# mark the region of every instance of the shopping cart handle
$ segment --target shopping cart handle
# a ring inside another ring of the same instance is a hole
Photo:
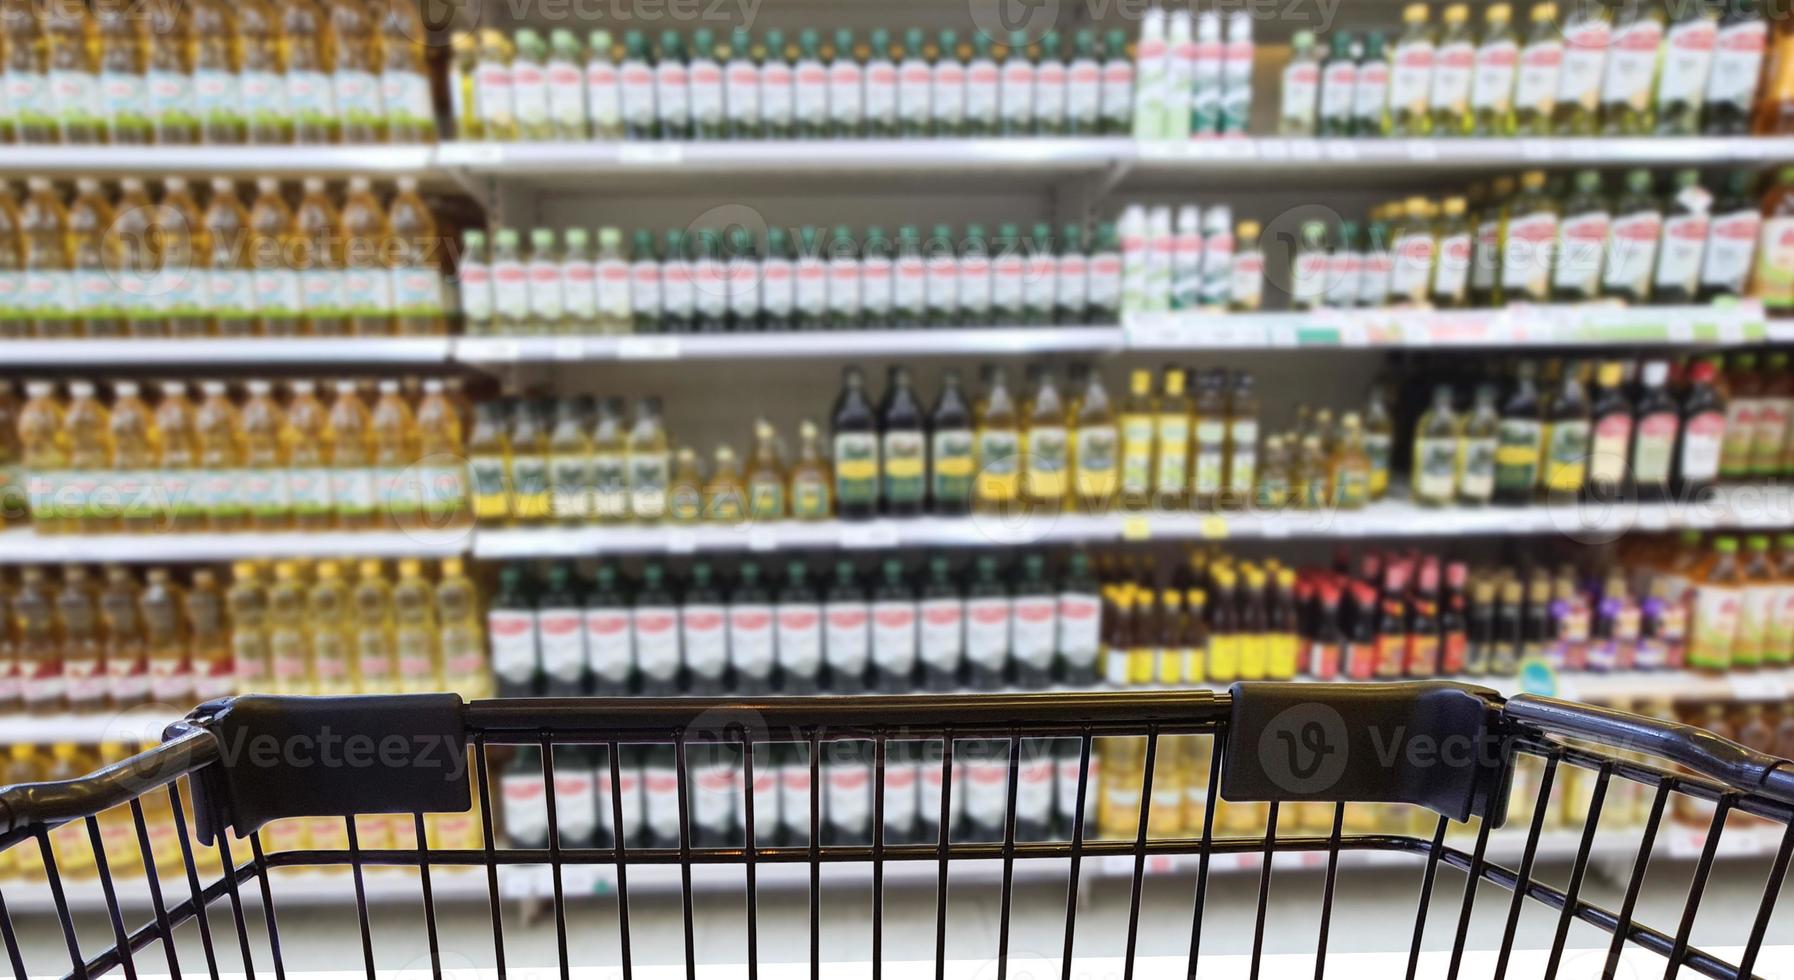
[[[69,780],[13,785],[0,790],[0,837],[31,826],[53,826],[99,813],[127,803],[190,772],[196,771],[218,759],[218,745],[208,732],[191,729],[157,747],[116,762],[90,774]]]
[[[1617,710],[1524,693],[1508,699],[1503,709],[1503,718],[1545,733],[1588,740],[1610,751],[1642,753],[1672,761],[1696,773],[1721,782],[1735,790],[1794,805],[1794,762],[1756,751],[1695,726],[1641,716]]]

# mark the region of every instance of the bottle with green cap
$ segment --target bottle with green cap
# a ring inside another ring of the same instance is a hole
[[[955,241],[951,227],[944,224],[937,224],[922,245],[926,273],[925,284],[926,327],[946,327],[954,324],[958,311],[959,266]]]
[[[667,696],[678,692],[679,668],[679,619],[677,602],[668,585],[664,568],[659,562],[650,562],[643,567],[634,598],[633,620],[636,662],[640,680],[640,693],[645,696]]]
[[[662,271],[652,233],[645,228],[634,231],[629,269],[629,295],[633,333],[654,334],[665,332],[662,316],[663,304]]]
[[[660,138],[668,140],[688,140],[692,135],[689,90],[689,74],[683,40],[678,32],[668,29],[661,34],[654,70],[654,93]]]
[[[1318,133],[1326,137],[1348,137],[1354,132],[1354,104],[1361,51],[1357,39],[1348,32],[1337,32],[1330,37],[1328,54],[1321,73],[1318,118]]]
[[[864,89],[864,55],[857,48],[851,28],[840,28],[835,33],[831,53],[825,53],[828,61],[828,88],[829,128],[832,136],[853,138],[861,136],[865,118]]]
[[[730,34],[728,59],[724,67],[724,98],[728,136],[735,139],[757,139],[761,133],[761,77],[759,61],[763,56],[754,46],[747,28],[736,28]]]
[[[1053,323],[1055,314],[1056,262],[1051,226],[1044,221],[1034,224],[1024,245],[1023,296],[1021,322],[1031,325],[1045,325]]]
[[[515,229],[501,227],[495,231],[492,261],[493,307],[495,332],[501,335],[515,335],[524,332],[530,315],[530,292],[520,237]]]
[[[822,329],[826,324],[829,311],[828,269],[821,230],[813,226],[804,226],[799,231],[794,262],[794,294],[792,328],[801,331]]]
[[[694,304],[694,331],[700,333],[720,333],[728,327],[728,283],[725,272],[721,235],[715,229],[701,229],[696,233],[692,269]]]
[[[655,71],[650,61],[649,46],[643,31],[629,29],[624,36],[624,55],[617,71],[620,109],[624,136],[632,140],[651,140],[659,137],[659,127],[655,88]]]
[[[1291,39],[1291,60],[1285,67],[1282,75],[1281,104],[1278,133],[1285,136],[1311,136],[1315,134],[1317,100],[1320,87],[1321,61],[1312,30],[1297,30]]]
[[[1102,324],[1120,323],[1122,261],[1119,239],[1114,222],[1104,222],[1097,225],[1094,241],[1088,258],[1087,273],[1087,307],[1086,322]]]
[[[879,578],[873,589],[871,614],[872,628],[872,657],[875,686],[886,693],[908,693],[914,690],[918,643],[918,622],[915,589],[906,576],[901,558],[891,557],[881,562]]]
[[[993,281],[990,243],[983,226],[979,224],[968,224],[960,252],[958,292],[958,315],[955,326],[980,326],[992,323],[993,310],[992,301]]]
[[[900,226],[892,249],[892,295],[889,325],[901,329],[921,327],[925,322],[927,313],[926,292],[927,271],[919,228],[913,225]]]
[[[592,693],[599,696],[621,696],[629,694],[635,678],[634,661],[631,639],[629,600],[622,589],[615,566],[607,562],[595,568],[590,587],[583,600],[583,617],[592,674]]]
[[[938,35],[937,50],[932,66],[931,103],[932,120],[931,131],[936,137],[953,137],[965,135],[967,73],[964,55],[960,50],[957,32],[951,29],[942,29]]]
[[[1030,135],[1033,131],[1035,90],[1037,78],[1036,66],[1031,56],[1027,31],[1017,30],[1009,34],[1000,69],[998,126],[1004,135]]]
[[[893,138],[898,134],[897,113],[897,68],[894,60],[896,49],[892,43],[889,31],[878,27],[870,33],[868,52],[863,65],[863,98],[864,134],[872,138],[885,139]]]
[[[694,138],[710,140],[723,138],[726,134],[725,127],[723,64],[727,57],[727,47],[720,48],[714,33],[710,28],[699,28],[693,32],[691,50],[687,66],[688,102]]]
[[[932,115],[932,68],[925,32],[920,28],[908,28],[904,35],[904,50],[897,67],[896,110],[900,135],[907,137],[917,137],[929,135]]]
[[[821,38],[817,30],[806,28],[800,32],[798,43],[799,52],[793,70],[795,135],[801,139],[824,139],[830,133],[830,93],[829,66],[823,62]]]
[[[1552,281],[1552,298],[1562,302],[1575,302],[1594,298],[1599,290],[1602,256],[1608,238],[1611,214],[1603,192],[1600,174],[1592,169],[1575,173],[1571,192],[1563,202],[1563,217],[1559,225]],[[1531,261],[1544,261],[1545,257],[1541,254],[1527,257]]]
[[[1663,223],[1660,199],[1653,193],[1653,178],[1649,171],[1635,168],[1626,174],[1624,189],[1615,201],[1607,236],[1601,285],[1602,294],[1642,305],[1650,300],[1653,275]]]
[[[1131,133],[1135,78],[1134,62],[1129,52],[1126,32],[1120,29],[1111,29],[1105,34],[1100,101],[1100,130],[1103,135],[1126,135]]]
[[[748,696],[764,695],[772,690],[776,648],[774,640],[775,623],[771,593],[762,577],[761,565],[751,559],[739,564],[734,586],[729,595],[727,616],[729,661],[734,673],[734,694]]]
[[[1000,111],[1001,70],[993,56],[991,38],[981,30],[972,35],[972,55],[966,65],[965,78],[964,134],[971,137],[995,135],[999,131]]]
[[[491,599],[488,612],[488,632],[491,638],[492,662],[498,697],[529,697],[539,693],[540,669],[534,599],[527,577],[527,567],[521,564],[506,564],[499,569],[497,588]]]
[[[1073,36],[1071,60],[1066,70],[1063,123],[1058,131],[1042,128],[1044,133],[1063,133],[1073,135],[1094,135],[1101,129],[1102,66],[1098,59],[1096,34],[1089,30],[1079,30]]]
[[[1035,76],[1032,132],[1050,136],[1062,135],[1065,131],[1066,105],[1068,70],[1061,47],[1060,36],[1057,31],[1048,31],[1040,39],[1038,60],[1034,67]]]
[[[808,568],[803,560],[795,559],[785,565],[785,581],[778,594],[775,610],[776,624],[775,650],[778,685],[782,694],[797,695],[814,693],[819,688],[822,656],[822,617],[818,594],[808,579]]]
[[[561,333],[581,333],[594,331],[598,317],[597,312],[596,268],[589,231],[582,228],[573,228],[563,231],[562,240],[560,278],[562,284],[564,315]]]
[[[586,56],[576,35],[568,29],[555,29],[550,33],[548,62],[545,69],[549,126],[553,139],[565,141],[584,140],[587,136],[586,80],[584,71]]]
[[[1388,99],[1390,66],[1384,33],[1373,29],[1364,35],[1354,88],[1352,114],[1352,134],[1358,136],[1381,136],[1383,119]]]
[[[974,689],[988,691],[1004,687],[1009,681],[1011,602],[1009,591],[999,576],[998,560],[993,556],[983,554],[974,562],[975,574],[967,589],[965,659],[968,666],[967,684]]]
[[[764,53],[760,62],[759,84],[761,127],[761,135],[769,139],[791,139],[795,130],[795,114],[794,65],[796,58],[781,30],[767,30],[764,40]]]
[[[882,227],[874,225],[867,228],[865,238],[861,245],[860,266],[861,297],[860,306],[860,325],[867,329],[884,329],[891,325],[894,296],[893,274],[894,270],[895,246]]]
[[[461,253],[459,257],[456,271],[461,311],[465,331],[470,335],[483,335],[493,332],[493,293],[492,270],[487,251],[486,233],[479,229],[468,229],[463,232]]]
[[[594,275],[595,305],[595,329],[599,334],[608,335],[626,334],[632,331],[630,270],[621,230],[611,225],[599,229]]]
[[[849,227],[841,224],[833,230],[826,249],[827,271],[827,317],[825,325],[827,329],[856,329],[861,327],[861,271],[858,246]]]
[[[1055,258],[1053,297],[1054,305],[1053,322],[1059,325],[1079,325],[1088,322],[1089,259],[1085,253],[1083,229],[1078,223],[1067,223],[1061,230]]]
[[[668,333],[686,333],[692,330],[695,301],[691,257],[691,244],[684,228],[671,228],[664,235],[661,269],[661,315],[662,329]]]
[[[553,128],[550,118],[547,70],[548,46],[539,33],[529,28],[522,28],[514,35],[515,53],[511,66],[513,106],[517,125],[517,138],[526,141],[541,141],[553,138]]]
[[[999,225],[996,237],[991,241],[990,279],[991,285],[990,316],[993,323],[1012,326],[1022,323],[1026,264],[1019,227],[1012,222]]]
[[[795,309],[795,253],[787,231],[781,227],[770,227],[766,234],[766,251],[759,268],[760,314],[758,329],[769,331],[787,331],[792,329]]]
[[[738,226],[731,229],[729,235],[726,277],[727,287],[727,329],[740,332],[760,330],[759,261],[753,236],[748,229]]]
[[[1057,669],[1060,682],[1074,687],[1095,683],[1102,621],[1102,603],[1099,584],[1090,571],[1088,555],[1078,550],[1070,554],[1059,584],[1057,612]]]
[[[565,303],[559,251],[553,229],[539,228],[531,231],[529,243],[530,252],[526,267],[528,286],[528,315],[525,332],[539,334],[564,332],[565,324]]]
[[[583,67],[584,101],[587,131],[591,139],[609,141],[620,140],[624,135],[620,67],[616,60],[611,32],[604,30],[594,30],[588,36],[585,63]]]
[[[577,697],[590,691],[591,679],[585,639],[584,617],[575,586],[575,572],[570,562],[558,561],[550,564],[537,599],[536,618],[542,675],[541,694],[551,697]]]
[[[468,70],[473,78],[466,108],[472,132],[463,132],[462,139],[482,138],[488,141],[509,141],[518,138],[511,90],[514,44],[501,30],[481,30]],[[340,130],[332,103],[330,79],[322,66],[314,63],[323,56],[313,48],[306,59],[311,65],[290,65],[289,85],[296,115],[296,136],[299,143],[335,142]],[[193,143],[190,90],[186,99],[174,98],[171,105],[158,111],[157,131],[161,142]],[[321,90],[315,95],[301,90],[313,85]],[[158,50],[169,51],[176,46],[160,45]],[[189,105],[183,110],[178,104],[184,101]],[[163,65],[164,70],[174,69],[175,65]]]

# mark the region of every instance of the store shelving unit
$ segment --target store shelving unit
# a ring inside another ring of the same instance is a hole
[[[362,367],[430,366],[448,362],[453,343],[448,337],[350,338],[307,337],[303,338],[236,338],[38,341],[0,341],[0,366],[28,368],[77,368],[95,365],[126,365],[161,368],[215,365],[286,366],[341,364]]]
[[[352,175],[409,176],[438,179],[444,176],[434,163],[440,147],[434,145],[180,146],[33,145],[9,144],[0,155],[0,174],[11,176],[112,176],[225,175],[247,180],[263,176],[340,178]]]
[[[468,552],[471,529],[341,532],[156,533],[87,535],[73,534],[39,534],[28,526],[0,532],[0,564],[51,564],[73,562],[158,563],[220,562],[261,558],[376,557],[447,557]]]

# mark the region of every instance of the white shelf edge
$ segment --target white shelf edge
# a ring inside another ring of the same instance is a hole
[[[98,339],[0,341],[0,364],[15,367],[88,366],[111,364],[134,366],[187,366],[205,364],[295,364],[414,365],[446,363],[452,350],[451,338],[334,338],[310,337],[302,338],[239,338],[102,340]]]
[[[431,531],[305,532],[173,533],[82,535],[75,534],[39,535],[30,527],[0,532],[0,564],[50,564],[74,562],[167,563],[228,561],[244,559],[358,556],[375,557],[447,557],[468,553],[471,528]]]
[[[936,356],[1120,351],[1123,347],[1122,331],[1116,326],[1038,327],[1009,327],[794,332],[601,336],[574,335],[459,338],[454,345],[453,359],[466,363],[561,361],[757,359],[872,356],[898,354],[911,357]]]
[[[8,143],[0,157],[0,172],[39,175],[47,173],[137,175],[167,173],[230,174],[245,177],[272,175],[367,175],[436,177],[436,144],[312,145],[215,145],[169,146],[43,145]]]

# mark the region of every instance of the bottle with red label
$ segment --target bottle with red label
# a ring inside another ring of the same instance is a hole
[[[776,621],[771,592],[762,581],[760,564],[745,560],[737,570],[735,587],[729,595],[727,609],[727,651],[733,679],[731,690],[735,694],[753,696],[765,694],[773,689],[776,658]]]
[[[1756,176],[1750,171],[1737,170],[1727,173],[1723,186],[1712,203],[1708,235],[1701,262],[1699,298],[1703,303],[1717,296],[1743,296],[1750,282],[1763,214],[1753,192]]]
[[[540,747],[520,746],[498,777],[499,813],[506,841],[510,847],[544,849],[550,845],[547,788],[542,763]]]
[[[1650,299],[1658,245],[1663,223],[1662,207],[1653,191],[1651,174],[1642,168],[1627,172],[1624,188],[1613,204],[1613,215],[1606,244],[1601,282],[1601,293],[1633,303],[1644,303]]]
[[[819,597],[807,577],[808,567],[800,560],[788,563],[785,583],[779,592],[775,614],[776,618],[775,645],[779,687],[784,694],[810,694],[820,689],[823,657],[823,612]]]
[[[1655,95],[1656,132],[1661,135],[1692,135],[1700,130],[1706,89],[1713,79],[1712,68],[1720,29],[1714,4],[1688,4],[1679,8],[1680,12],[1664,32]]]
[[[902,560],[890,557],[881,564],[879,581],[873,587],[871,613],[871,659],[874,683],[879,690],[889,693],[904,693],[914,690],[919,636],[918,612],[915,591],[906,578]]]
[[[1751,279],[1751,292],[1774,314],[1794,309],[1794,167],[1786,167],[1777,171],[1773,182],[1764,193],[1761,202],[1762,217],[1755,257],[1754,273]],[[1787,60],[1794,63],[1794,45],[1790,45]]]
[[[1745,352],[1733,356],[1722,380],[1725,390],[1724,434],[1721,443],[1719,476],[1726,481],[1742,480],[1749,475],[1751,458],[1762,392],[1763,377],[1757,369],[1758,359],[1754,353]]]
[[[587,661],[589,665],[592,693],[602,696],[617,696],[629,693],[636,679],[635,674],[631,615],[628,600],[621,590],[615,567],[604,563],[595,570],[590,588],[583,601],[583,623]]]
[[[952,690],[960,685],[965,649],[965,601],[958,584],[953,579],[948,559],[937,555],[929,560],[927,577],[921,589],[918,657],[920,661],[923,688],[933,691]]]
[[[537,600],[536,627],[541,675],[541,694],[552,697],[569,697],[582,695],[591,689],[590,667],[587,656],[584,608],[574,589],[572,566],[564,561],[550,566]]]
[[[1653,130],[1655,110],[1651,97],[1658,70],[1660,49],[1664,38],[1664,26],[1661,13],[1634,5],[1621,8],[1622,14],[1613,26],[1601,86],[1601,131],[1603,135],[1645,135]]]
[[[1345,676],[1354,681],[1369,680],[1376,676],[1379,640],[1377,629],[1378,601],[1377,589],[1371,580],[1358,580],[1350,585],[1353,613],[1345,633],[1345,639],[1341,649],[1340,659]]]
[[[685,691],[699,695],[715,695],[725,691],[728,660],[726,613],[722,593],[715,583],[710,563],[701,561],[693,565],[684,592],[680,609],[680,638],[681,656],[686,678]]]
[[[632,606],[632,631],[641,693],[647,696],[667,696],[678,692],[680,660],[679,609],[667,583],[664,567],[657,563],[650,563],[643,568]]]
[[[823,605],[825,685],[831,692],[854,693],[866,690],[871,651],[870,609],[865,591],[858,581],[853,563],[847,559],[835,563],[833,578],[827,588]]]
[[[1710,228],[1713,194],[1699,184],[1699,172],[1693,168],[1676,171],[1666,202],[1661,234],[1651,284],[1651,294],[1657,302],[1676,304],[1693,302],[1698,293],[1703,254]]]
[[[1594,629],[1594,609],[1569,576],[1565,574],[1559,576],[1550,586],[1550,599],[1547,605],[1544,654],[1556,668],[1579,671],[1586,668]]]
[[[1394,678],[1404,676],[1409,654],[1409,620],[1407,600],[1408,565],[1402,562],[1391,562],[1385,570],[1382,590],[1377,608],[1374,668],[1373,676],[1380,678]]]
[[[1044,688],[1053,682],[1053,670],[1056,657],[1058,597],[1045,575],[1045,560],[1041,554],[1028,554],[1023,558],[1021,579],[1015,587],[1011,607],[1012,633],[1010,645],[1015,684],[1024,688]]]
[[[1439,605],[1439,673],[1448,676],[1460,675],[1466,672],[1468,649],[1467,594],[1468,566],[1461,562],[1452,562],[1445,566],[1445,590]]]
[[[525,568],[520,565],[509,565],[500,570],[497,589],[492,596],[487,616],[487,632],[490,638],[492,667],[496,681],[496,690],[499,697],[530,697],[538,693],[540,667],[537,649],[536,603],[527,590]]]
[[[1600,173],[1584,169],[1575,175],[1571,192],[1563,202],[1563,217],[1557,232],[1557,242],[1551,276],[1553,299],[1562,302],[1576,302],[1595,298],[1599,292],[1603,255],[1609,236],[1611,213],[1603,191]],[[1535,255],[1531,261],[1541,261],[1543,256]]]
[[[1790,420],[1794,418],[1794,373],[1790,373],[1790,356],[1782,350],[1765,354],[1763,378],[1757,398],[1756,421],[1747,470],[1749,477],[1768,480],[1783,475],[1786,449],[1790,441]]]
[[[1705,86],[1700,130],[1707,135],[1740,135],[1750,132],[1769,34],[1768,25],[1757,0],[1732,0],[1724,4],[1716,30],[1710,67]]]
[[[1429,677],[1439,674],[1441,622],[1440,599],[1440,570],[1436,558],[1429,557],[1421,563],[1416,585],[1409,604],[1406,637],[1405,674],[1414,677]]]
[[[1069,556],[1059,588],[1056,619],[1057,635],[1058,677],[1062,683],[1075,686],[1092,684],[1096,681],[1102,614],[1102,605],[1096,580],[1090,573],[1088,557],[1080,551]]]
[[[1011,600],[1009,590],[999,578],[997,558],[986,555],[976,559],[974,580],[966,588],[966,635],[965,658],[968,667],[966,681],[973,689],[990,690],[1001,688],[1009,682],[1009,665],[1011,634]]]

